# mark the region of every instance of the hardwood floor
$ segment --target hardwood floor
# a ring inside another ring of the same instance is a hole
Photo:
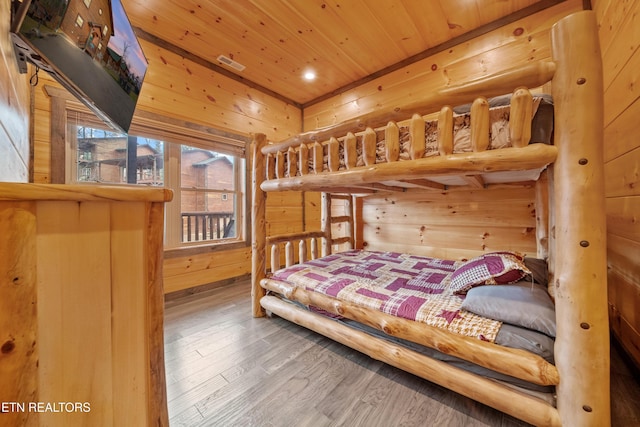
[[[169,413],[171,426],[297,426],[385,426],[523,426],[527,424],[441,387],[379,362],[315,333],[279,318],[251,318],[249,282],[240,282],[201,293],[170,300],[166,303],[165,346]],[[621,358],[616,348],[612,346],[612,426],[640,425],[640,384]]]

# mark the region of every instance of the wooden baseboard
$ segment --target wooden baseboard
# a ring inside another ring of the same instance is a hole
[[[218,281],[206,284],[184,289],[179,290],[165,294],[165,302],[172,301],[188,296],[209,291],[220,287],[229,285],[244,281],[249,281],[251,277],[248,273],[245,275],[239,276]]]

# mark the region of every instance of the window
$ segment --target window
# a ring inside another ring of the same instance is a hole
[[[218,143],[205,143],[193,137],[194,145],[184,143],[188,138],[148,127],[132,127],[129,136],[108,130],[97,119],[71,112],[67,114],[68,135],[74,135],[69,146],[74,164],[67,179],[72,182],[165,187],[173,190],[174,200],[165,206],[165,247],[169,249],[225,243],[241,242],[246,246],[247,228],[244,220],[247,203],[246,184],[247,180],[244,153],[245,141],[236,141],[234,146]],[[149,136],[134,136],[135,132]],[[182,142],[170,142],[166,138]]]
[[[75,21],[76,25],[80,28],[82,28],[84,21],[80,14],[78,14]]]
[[[237,237],[236,224],[237,201],[241,199],[242,193],[238,191],[240,187],[238,180],[239,175],[236,171],[240,162],[233,156],[223,154],[213,151],[185,145],[180,145],[180,190],[182,231],[181,242],[192,242],[233,238]],[[233,196],[227,197],[230,192]]]
[[[84,3],[87,8],[89,8],[91,4],[92,0],[84,0]]]
[[[114,184],[135,184],[153,186],[164,186],[164,142],[142,137],[131,137],[111,131],[81,126],[77,126],[76,138],[77,156],[77,181]],[[128,155],[135,149],[135,155]]]

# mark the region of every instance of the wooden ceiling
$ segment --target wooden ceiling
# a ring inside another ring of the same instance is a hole
[[[179,0],[123,0],[124,7],[139,37],[280,98],[302,107],[420,59],[442,49],[558,3],[563,0]],[[218,55],[224,55],[245,66],[242,72],[218,63]],[[318,75],[314,82],[303,80],[303,73],[311,69]]]

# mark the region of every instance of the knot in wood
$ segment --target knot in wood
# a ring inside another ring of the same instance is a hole
[[[584,322],[583,321],[580,325],[581,328],[586,330],[590,329],[590,325],[588,323]]]
[[[578,162],[580,165],[584,165],[588,164],[588,159],[584,158],[580,158]]]
[[[15,344],[13,340],[8,340],[10,341],[6,341],[2,346],[0,350],[2,354],[7,354],[11,352],[15,349]]]
[[[583,407],[582,407],[585,412],[590,412],[588,413],[592,412],[592,408],[588,405],[583,405]]]
[[[580,242],[580,246],[585,248],[589,246],[591,244],[588,241],[584,240]]]
[[[577,79],[577,83],[578,85],[582,85],[586,83],[586,79],[582,77]]]

